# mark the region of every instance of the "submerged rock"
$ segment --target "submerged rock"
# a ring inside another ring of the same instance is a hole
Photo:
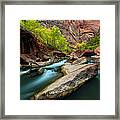
[[[39,75],[43,74],[44,70],[43,68],[39,68],[39,70],[37,71]]]
[[[35,76],[43,74],[44,70],[43,68],[29,68],[28,70],[20,72],[20,75],[27,75],[29,77],[35,77]]]
[[[85,64],[87,65],[79,66],[79,67],[75,69],[75,68],[68,72],[68,74],[64,76],[61,78],[60,78],[53,83],[51,84],[41,91],[35,94],[34,97],[31,98],[36,100],[45,99],[57,99],[66,95],[69,94],[75,90],[84,83],[84,82],[97,75],[98,69],[98,65],[94,64]],[[68,69],[70,70],[69,67]]]

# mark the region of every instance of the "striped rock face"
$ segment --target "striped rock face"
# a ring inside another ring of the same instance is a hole
[[[54,26],[54,25],[60,28],[60,29],[62,33],[70,44],[72,45],[70,46],[73,46],[80,42],[81,41],[88,41],[88,40],[96,35],[99,35],[100,33],[100,21],[98,20],[44,20],[43,22],[42,20],[42,25],[49,28],[50,27]]]

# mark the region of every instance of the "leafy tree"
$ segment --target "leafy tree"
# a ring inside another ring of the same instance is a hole
[[[56,49],[65,53],[67,53],[71,51],[70,47],[69,49],[69,44],[66,39],[61,33],[61,32],[58,27],[54,26],[51,28],[47,28],[41,25],[40,22],[41,21],[31,20],[22,20],[21,22],[20,20],[20,25],[25,29],[31,32],[39,41],[40,42],[44,43],[45,44],[49,47],[52,47]]]

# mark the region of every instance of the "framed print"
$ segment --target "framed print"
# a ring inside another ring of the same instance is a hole
[[[78,119],[119,119],[119,95],[118,91],[119,87],[119,18],[119,3],[117,0],[113,1],[74,1],[69,1],[14,1],[5,1],[1,2],[1,10],[2,8],[1,17],[1,118],[6,119]]]

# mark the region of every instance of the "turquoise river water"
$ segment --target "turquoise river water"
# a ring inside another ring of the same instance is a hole
[[[25,71],[21,71],[20,80],[20,99],[23,100],[29,100],[32,95],[34,95],[35,92],[39,90],[39,91],[41,90],[49,84],[53,82],[60,77],[64,76],[63,75],[60,71],[60,67],[67,61],[65,60],[63,60],[57,63],[54,63],[50,65],[44,67],[44,71],[42,75],[39,75],[32,78],[22,73],[24,73],[29,71],[29,69]],[[78,89],[74,92],[69,95],[64,97],[65,98],[61,98],[61,100],[99,100],[100,98],[100,75],[98,72],[98,75],[96,77],[89,80]]]

